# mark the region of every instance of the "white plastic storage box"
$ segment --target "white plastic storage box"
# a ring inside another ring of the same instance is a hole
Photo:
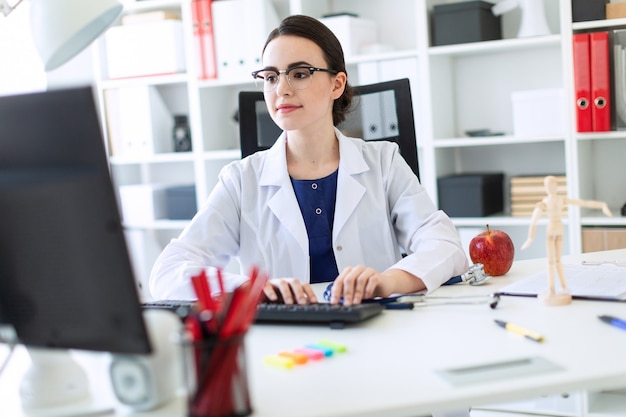
[[[162,20],[116,26],[109,29],[105,35],[108,77],[112,79],[143,76],[173,74],[185,72],[186,68],[183,35],[183,27],[181,20],[168,19]]]
[[[376,21],[356,17],[349,15],[338,15],[334,16],[321,18],[320,21],[323,23],[333,32],[340,42],[346,56],[352,56],[360,54],[363,48],[378,43],[377,26]]]
[[[156,184],[135,184],[131,185],[124,185],[119,187],[119,193],[121,210],[124,223],[131,224],[145,223],[160,219],[166,218],[167,214],[166,189],[166,185]]]
[[[564,91],[562,88],[519,91],[512,92],[513,126],[513,132],[515,137],[542,137],[561,136],[565,135],[566,129],[565,114]]]

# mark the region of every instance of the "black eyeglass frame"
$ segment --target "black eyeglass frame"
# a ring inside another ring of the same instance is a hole
[[[279,70],[267,68],[262,69],[252,72],[251,74],[255,81],[258,79],[261,80],[266,80],[262,77],[259,77],[258,74],[265,71],[270,71],[276,73],[279,80],[281,74],[286,74],[289,85],[291,85],[291,80],[288,74],[293,70],[300,69],[304,69],[309,71],[311,76],[315,72],[326,72],[335,75],[341,72],[336,70],[331,69],[314,67],[310,66],[299,65],[297,66],[290,67],[284,70]]]

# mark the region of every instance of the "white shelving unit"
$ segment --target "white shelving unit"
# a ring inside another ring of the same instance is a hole
[[[349,79],[353,85],[409,76],[413,95],[421,181],[433,199],[437,201],[437,178],[451,173],[488,172],[505,172],[505,184],[511,176],[562,172],[567,175],[569,197],[607,201],[616,217],[603,217],[602,213],[570,207],[566,218],[565,253],[580,253],[582,226],[626,226],[626,218],[619,216],[620,207],[626,200],[626,177],[622,160],[626,152],[626,132],[577,133],[575,127],[572,54],[572,34],[580,31],[607,30],[626,27],[626,19],[575,23],[571,22],[571,0],[544,0],[546,15],[552,35],[516,39],[521,13],[518,9],[502,16],[503,40],[431,47],[431,16],[434,5],[457,2],[446,0],[270,0],[280,18],[293,14],[305,14],[317,17],[330,13],[351,12],[377,22],[380,43],[388,47],[385,52],[347,57]],[[190,0],[145,0],[126,3],[125,13],[165,10],[179,12],[183,20],[187,74],[117,80],[107,80],[105,48],[101,40],[95,54],[95,63],[99,104],[104,114],[106,90],[143,86],[155,89],[172,114],[188,114],[190,121],[193,151],[185,153],[161,153],[131,157],[111,156],[112,175],[118,185],[149,183],[195,183],[198,205],[205,200],[216,181],[219,170],[228,162],[239,159],[238,128],[233,118],[237,108],[238,91],[253,89],[252,79],[198,81],[195,72],[195,50],[191,21]],[[563,87],[565,94],[566,131],[562,136],[526,138],[513,136],[512,91]],[[567,416],[612,417],[626,414],[626,393],[613,393],[574,393],[565,397],[549,397],[503,406],[510,411]],[[184,228],[186,221],[157,220],[126,224],[140,282],[145,282],[154,259],[166,243]],[[453,219],[466,242],[486,226],[505,230],[519,249],[527,234],[530,219],[510,216],[509,188],[505,185],[505,212],[486,217]],[[536,241],[529,250],[515,253],[518,260],[546,256],[540,226]],[[481,128],[504,132],[502,137],[466,137],[464,131]]]

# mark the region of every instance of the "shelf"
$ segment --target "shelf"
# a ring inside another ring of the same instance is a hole
[[[180,230],[184,229],[189,222],[189,220],[157,220],[153,221],[144,223],[124,224],[123,227],[128,230]]]
[[[610,208],[614,217],[586,215],[581,217],[581,226],[605,226],[609,227],[613,226],[626,227],[626,217],[620,215],[620,208]]]
[[[142,164],[161,163],[184,162],[192,162],[194,159],[194,154],[190,152],[181,152],[177,153],[169,153],[140,156],[110,156],[110,163],[113,165],[129,165]]]
[[[524,138],[507,135],[503,136],[477,137],[463,137],[443,139],[433,139],[433,146],[436,148],[471,147],[476,146],[489,146],[515,144],[537,143],[556,142],[564,142],[565,138],[561,137]]]
[[[453,45],[437,46],[429,48],[429,56],[460,56],[467,55],[490,54],[505,52],[509,53],[511,52],[544,47],[560,47],[561,35],[548,35],[535,37],[507,39],[477,42]]]
[[[231,149],[233,150],[228,150],[208,151],[203,154],[203,159],[208,161],[211,160],[216,160],[220,161],[233,160],[241,159],[241,149]]]
[[[530,224],[530,217],[514,217],[507,215],[502,214],[498,215],[494,215],[486,217],[455,217],[451,218],[456,227],[483,227],[487,224],[489,224],[490,228],[509,226],[521,226],[528,227]],[[547,218],[543,217],[537,221],[538,226],[547,224]],[[565,217],[563,217],[562,220],[566,226],[569,220]]]
[[[626,26],[626,18],[621,18],[619,19],[612,19],[596,21],[576,22],[572,23],[572,29],[575,31],[589,30],[600,29],[606,29],[617,28]]]
[[[404,50],[400,51],[390,51],[357,56],[353,56],[345,60],[347,66],[361,63],[370,62],[386,61],[398,59],[409,58],[417,58],[418,54],[417,50]]]
[[[626,139],[626,131],[612,131],[608,132],[604,132],[582,133],[576,133],[576,139],[581,141],[590,140],[603,140],[622,139]]]
[[[100,82],[100,88],[106,89],[130,87],[143,86],[159,85],[180,84],[184,84],[188,82],[188,75],[183,73],[184,74],[177,74],[153,76],[136,77],[120,79],[104,80]]]

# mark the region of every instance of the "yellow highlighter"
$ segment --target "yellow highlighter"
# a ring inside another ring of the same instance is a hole
[[[263,362],[268,365],[282,368],[287,369],[293,368],[295,364],[294,360],[288,357],[277,355],[268,355],[263,358]]]

